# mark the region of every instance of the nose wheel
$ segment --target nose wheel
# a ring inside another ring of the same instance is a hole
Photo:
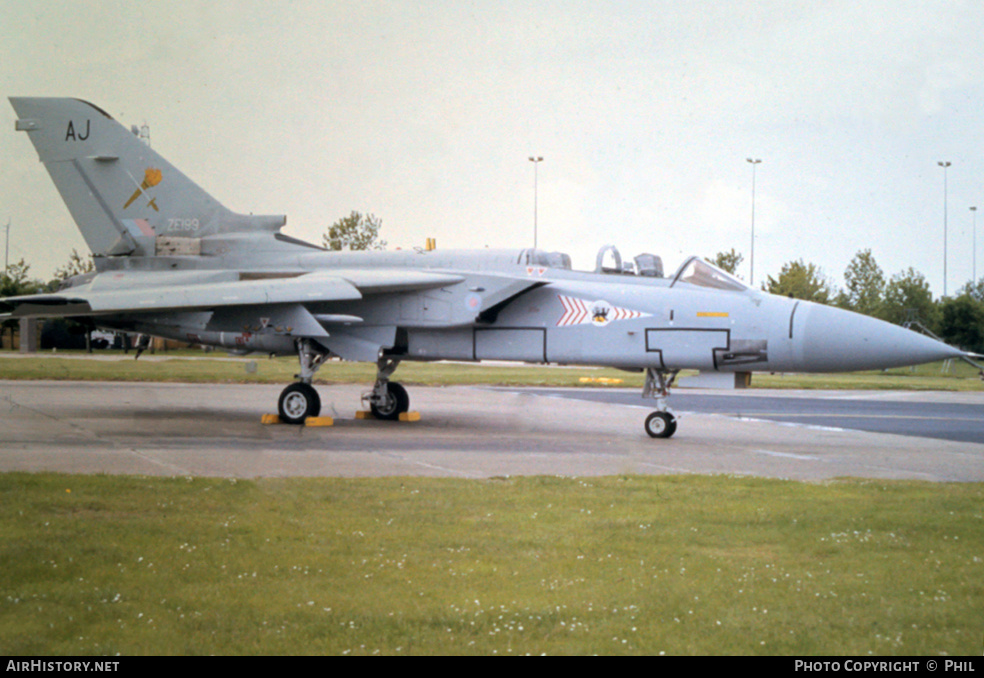
[[[677,424],[676,418],[668,412],[655,411],[646,418],[644,426],[647,434],[653,438],[669,438],[676,432]]]
[[[642,394],[643,398],[653,398],[656,402],[657,410],[651,413],[644,422],[645,431],[651,438],[671,438],[677,430],[677,419],[668,406],[669,388],[679,371],[661,371],[654,368],[646,368],[646,378]]]

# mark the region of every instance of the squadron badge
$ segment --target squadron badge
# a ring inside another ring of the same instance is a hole
[[[590,324],[601,328],[612,322],[643,317],[651,315],[647,313],[615,306],[604,300],[591,301],[562,295],[558,295],[564,310],[556,326],[566,326]]]

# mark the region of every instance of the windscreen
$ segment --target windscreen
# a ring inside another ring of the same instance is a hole
[[[744,283],[727,273],[710,264],[699,257],[694,256],[685,261],[675,276],[672,285],[682,282],[698,286],[731,291],[745,291],[749,289]]]

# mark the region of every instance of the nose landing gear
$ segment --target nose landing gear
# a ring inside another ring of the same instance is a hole
[[[647,367],[642,397],[655,399],[657,409],[646,418],[644,425],[646,433],[653,438],[671,438],[677,430],[677,418],[668,405],[669,389],[680,370],[665,371]]]

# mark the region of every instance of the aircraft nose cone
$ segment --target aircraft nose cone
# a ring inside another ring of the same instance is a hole
[[[841,309],[811,303],[802,328],[802,359],[807,365],[806,369],[819,372],[869,370],[920,364],[965,355],[961,351],[929,337],[887,322]]]

